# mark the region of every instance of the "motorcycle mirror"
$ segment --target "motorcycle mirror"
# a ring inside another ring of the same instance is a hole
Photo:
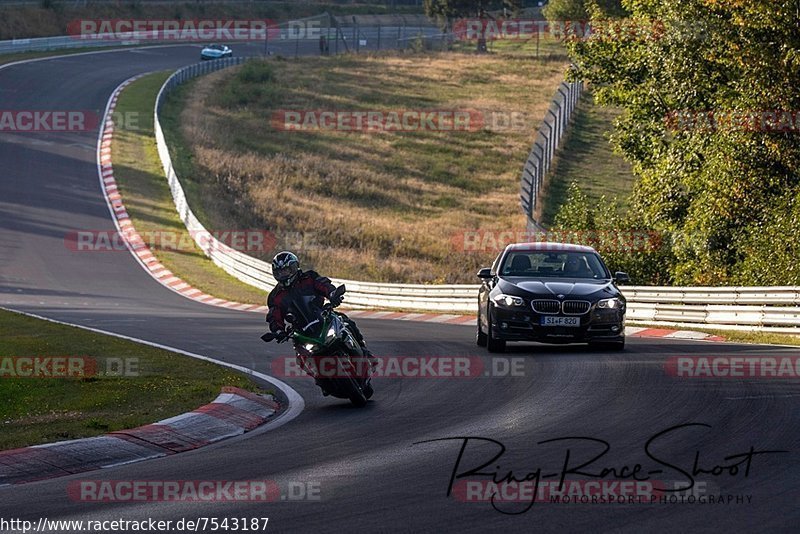
[[[276,339],[276,335],[270,332],[268,332],[261,336],[261,339],[265,342],[270,342]]]
[[[332,291],[332,296],[334,296],[338,297],[342,295],[346,292],[346,287],[344,284],[334,289],[333,293]]]

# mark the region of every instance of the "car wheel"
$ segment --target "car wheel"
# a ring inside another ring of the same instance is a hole
[[[501,353],[505,352],[506,348],[506,340],[499,340],[493,337],[492,331],[492,327],[491,312],[487,314],[488,319],[487,346],[488,352],[493,353]]]
[[[481,330],[480,317],[480,313],[478,314],[477,327],[476,340],[476,344],[481,347],[487,347],[487,335]]]

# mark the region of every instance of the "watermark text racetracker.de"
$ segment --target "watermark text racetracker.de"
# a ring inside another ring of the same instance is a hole
[[[747,356],[718,355],[714,356],[672,356],[665,362],[665,373],[669,376],[678,378],[701,379],[800,379],[800,355]]]
[[[133,40],[199,42],[222,41],[252,41],[263,42],[268,39],[277,39],[281,37],[281,31],[276,22],[269,19],[78,19],[68,23],[67,32],[72,38],[82,40]],[[311,21],[302,24],[303,32],[309,24],[315,24],[319,29],[319,21]]]
[[[90,41],[101,40],[146,41],[215,42],[262,42],[276,40],[317,40],[322,36],[328,36],[331,29],[323,25],[323,19],[290,20],[282,23],[269,19],[233,19],[197,18],[195,19],[80,19],[71,21],[67,26],[67,33],[74,39]]]
[[[6,110],[0,109],[0,133],[69,133],[94,132],[98,130],[101,122],[101,114],[90,110],[46,110],[42,109],[30,110]],[[139,112],[133,111],[127,111],[123,112],[115,111],[109,117],[117,130],[138,131],[141,127],[141,117]]]
[[[87,378],[96,377],[138,377],[142,374],[139,358],[133,357],[110,357],[98,358],[82,356],[10,356],[0,357],[0,379],[6,378],[17,379]]]
[[[274,234],[268,231],[257,230],[181,231],[166,229],[137,232],[129,227],[120,232],[115,230],[74,230],[67,233],[64,239],[65,246],[70,250],[77,252],[119,252],[128,250],[129,245],[144,245],[153,250],[192,252],[198,246],[204,250],[210,248],[218,242],[234,250],[249,253],[263,253],[272,251],[275,247],[277,240]]]
[[[96,131],[100,122],[100,116],[96,112],[85,110],[10,110],[0,109],[0,133],[34,133],[63,132],[72,133],[79,132]]]
[[[363,377],[369,375],[378,378],[431,379],[472,379],[484,377],[525,377],[525,359],[521,357],[496,357],[486,364],[480,357],[474,356],[376,356],[374,364],[365,358],[356,358],[344,360],[335,356],[311,356],[299,361],[294,357],[279,357],[272,360],[272,372],[275,376],[283,378],[296,378],[309,376],[309,371],[314,377],[325,378],[343,378],[355,376]]]
[[[573,40],[587,40],[591,38],[618,39],[643,39],[654,40],[661,39],[665,34],[665,25],[661,21],[655,20],[614,19],[586,21],[588,20],[571,20],[551,21],[538,19],[508,18],[491,19],[470,18],[457,20],[453,26],[453,33],[459,40],[472,41],[484,39],[488,41],[505,40],[521,40],[525,41],[534,39]]]
[[[530,132],[534,126],[534,120],[530,114],[519,111],[456,109],[397,109],[391,110],[369,109],[350,110],[344,109],[280,109],[272,113],[270,124],[274,130],[286,132],[306,132],[392,133],[415,132],[477,132],[488,130],[499,132]]]
[[[463,230],[452,235],[451,242],[454,250],[461,252],[501,252],[510,244],[540,242],[552,243],[557,248],[563,244],[566,250],[571,245],[583,245],[607,252],[644,252],[656,250],[663,246],[663,239],[659,232],[648,230],[559,230],[537,231],[493,230]]]
[[[186,502],[209,503],[240,502],[247,503],[290,501],[319,501],[323,499],[321,482],[317,481],[236,480],[79,480],[68,483],[67,494],[70,500],[78,502],[111,503],[144,502]]]
[[[495,504],[508,503],[579,504],[741,504],[752,502],[752,495],[722,493],[719,488],[704,481],[698,481],[692,488],[684,489],[685,485],[681,482],[622,480],[606,479],[602,480],[566,479],[562,481],[557,480],[539,481],[511,481],[461,480],[453,485],[452,496],[458,501],[472,503],[491,503]]]
[[[664,119],[667,129],[674,132],[691,132],[708,134],[718,132],[751,132],[790,134],[800,134],[800,111],[796,110],[676,110],[668,113]]]

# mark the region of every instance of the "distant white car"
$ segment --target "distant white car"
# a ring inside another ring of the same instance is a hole
[[[210,60],[223,58],[228,57],[232,57],[233,53],[229,47],[225,45],[216,44],[212,44],[203,48],[201,52],[201,60]]]

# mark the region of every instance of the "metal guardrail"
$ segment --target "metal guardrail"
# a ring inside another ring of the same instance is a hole
[[[583,90],[583,82],[577,82],[571,83],[563,82],[557,90],[553,100],[537,133],[533,146],[524,166],[521,179],[521,190],[520,194],[521,206],[529,221],[529,230],[538,231],[542,229],[539,225],[541,205],[539,201],[541,189],[554,157],[568,126]]]
[[[163,85],[156,100],[155,117],[155,134],[158,151],[178,214],[192,235],[207,237],[202,239],[196,239],[197,244],[212,261],[228,273],[243,282],[265,291],[269,291],[277,284],[272,276],[270,263],[254,258],[232,248],[214,238],[206,239],[209,234],[189,207],[185,193],[175,172],[159,119],[159,113],[168,94],[178,86],[195,77],[245,62],[248,58],[235,57],[192,65],[176,71]],[[336,279],[335,283],[348,285],[348,305],[359,307],[465,313],[474,312],[477,296],[476,287],[471,285],[444,285],[434,286],[407,284],[384,284]]]
[[[91,48],[96,48],[132,45],[140,44],[139,40],[133,38],[115,39],[83,39],[72,36],[58,36],[56,37],[31,38],[0,41],[0,54],[11,54],[16,53],[48,51],[62,49]],[[154,42],[151,44],[158,44]]]
[[[628,300],[628,321],[656,325],[694,327],[706,326],[719,329],[744,330],[800,334],[800,287],[653,287],[623,286],[622,290]],[[275,286],[270,264],[236,250],[215,239],[207,239],[208,233],[189,207],[184,191],[174,170],[159,118],[159,112],[169,92],[179,85],[195,77],[244,62],[248,58],[230,58],[189,66],[178,70],[165,82],[157,98],[155,113],[155,132],[158,150],[179,216],[192,234],[198,237],[198,245],[214,263],[239,280],[267,292]],[[348,288],[348,306],[397,310],[416,310],[472,314],[476,311],[478,285],[445,285],[385,284],[336,279],[335,283],[345,283]]]
[[[693,326],[704,325],[723,330],[754,330],[767,332],[800,334],[800,287],[624,287],[624,292],[629,303],[628,320],[649,324],[673,326]]]

